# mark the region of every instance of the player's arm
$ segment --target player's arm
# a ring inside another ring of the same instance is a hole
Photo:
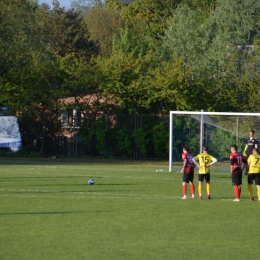
[[[250,155],[247,162],[246,171],[245,175],[248,175],[250,165],[251,161],[251,155]]]
[[[192,165],[195,170],[196,166],[194,162],[192,160]]]
[[[192,159],[192,160],[197,167],[200,168],[202,167],[198,164],[198,163],[195,157]]]
[[[231,166],[230,170],[232,174],[234,170],[234,159],[232,158],[230,158],[230,164],[231,162],[230,168]]]
[[[246,156],[246,152],[248,148],[248,147],[247,143],[244,149],[243,154],[245,156]]]
[[[255,140],[255,148],[258,149],[258,142],[259,141]]]
[[[187,159],[184,159],[183,162],[183,166],[180,172],[183,173],[184,173],[186,164],[187,164]]]
[[[245,168],[247,173],[247,161],[243,156],[242,160],[243,164],[242,169],[241,167],[242,172],[243,172]]]
[[[210,159],[212,160],[211,163],[210,163],[206,166],[209,167],[218,161],[217,160],[217,159],[213,157]]]
[[[246,167],[246,171],[245,175],[248,175],[249,167],[250,167],[250,163],[249,161]]]

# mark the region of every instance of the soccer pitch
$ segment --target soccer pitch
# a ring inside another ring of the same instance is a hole
[[[40,162],[24,162],[16,160],[10,161],[1,159],[0,164],[0,259],[71,259],[111,259],[115,260],[130,259],[143,260],[164,259],[259,259],[260,253],[257,228],[259,221],[260,203],[256,201],[250,203],[247,188],[246,177],[244,176],[240,203],[233,202],[234,196],[229,170],[212,171],[211,180],[211,200],[207,200],[205,182],[203,188],[204,196],[203,200],[193,199],[182,200],[182,175],[177,172],[169,173],[167,162],[144,162],[90,163]],[[95,180],[95,185],[86,184],[91,177]],[[196,196],[197,198],[197,171],[195,175]],[[156,169],[163,169],[165,172],[156,172]],[[188,197],[190,197],[190,190],[188,185]],[[254,195],[256,195],[256,189],[253,185]]]

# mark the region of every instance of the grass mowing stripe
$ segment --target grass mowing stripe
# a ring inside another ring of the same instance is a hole
[[[163,199],[164,200],[176,200],[176,199],[180,200],[182,198],[179,196],[175,196],[177,197],[171,196],[173,197],[151,196],[138,196],[134,195],[122,196],[117,196],[109,194],[109,195],[104,196],[104,194],[99,194],[102,196],[92,196],[94,195],[92,194],[88,196],[69,196],[71,195],[65,196],[52,196],[48,195],[44,196],[36,195],[23,195],[9,194],[5,194],[1,195],[0,193],[0,197],[8,197],[27,198],[49,198],[53,199],[53,198],[72,199],[109,199],[107,200],[114,199],[134,199],[153,200],[159,200]],[[100,195],[97,193],[93,194],[95,195]]]

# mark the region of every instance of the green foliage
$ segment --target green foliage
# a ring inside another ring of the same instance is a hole
[[[133,132],[135,121],[135,116],[133,115],[123,115],[117,114],[119,115],[112,115],[107,118],[109,133],[107,141],[107,145],[106,149],[108,150],[108,154],[117,157],[128,157],[132,158],[134,155],[134,139]]]
[[[156,157],[159,158],[164,157],[162,158],[167,158],[167,157],[169,153],[169,126],[162,122],[161,123],[154,126],[152,130],[153,136],[153,140],[154,152]]]
[[[133,140],[132,135],[129,135],[129,130],[126,128],[122,128],[124,129],[118,129],[118,130],[115,137],[117,145],[118,145],[117,149],[121,152],[121,156],[124,157],[129,157],[133,156],[132,147]]]
[[[112,49],[113,42],[113,38],[118,35],[120,31],[124,26],[124,21],[121,16],[119,10],[107,9],[97,8],[93,8],[84,14],[84,20],[85,20],[90,33],[90,39],[95,42],[99,45],[99,54],[104,57],[109,57],[111,53]]]
[[[146,157],[148,153],[147,149],[148,139],[146,137],[147,133],[142,129],[141,128],[136,130],[135,130],[133,135],[136,139],[137,148],[138,148],[140,152],[142,157]]]
[[[24,147],[20,148],[19,149],[17,152],[13,152],[0,149],[0,157],[4,157],[17,158],[38,158],[40,157],[38,153],[31,151],[29,151]]]
[[[210,20],[209,18],[209,23],[212,22],[215,30],[215,34],[223,41],[229,44],[229,48],[233,46],[233,47],[237,47],[239,45],[248,45],[253,43],[255,37],[259,37],[260,29],[260,20],[259,22],[260,14],[260,4],[258,0],[234,0],[228,1],[222,0],[218,0],[216,5],[216,9]]]
[[[103,67],[103,74],[106,80],[106,85],[104,85],[104,90],[107,95],[112,95],[117,102],[116,104],[122,109],[135,114],[141,113],[145,111],[149,106],[148,100],[149,96],[149,87],[148,80],[150,75],[148,74],[153,58],[151,54],[143,55],[139,54],[137,57],[135,50],[131,51],[133,52],[127,53],[119,52],[113,54],[110,59],[104,60]]]
[[[198,10],[203,13],[203,15],[205,18],[210,16],[215,9],[217,0],[182,0],[181,3],[184,4],[188,5],[192,10]]]
[[[205,20],[201,12],[197,10],[191,10],[188,6],[184,5],[180,5],[176,10],[173,15],[168,21],[168,26],[165,32],[164,45],[167,49],[183,59],[184,65],[187,68],[193,68],[193,70],[195,66],[198,66],[208,46],[210,36],[208,32],[207,25],[205,24]]]
[[[102,156],[106,155],[105,154],[105,142],[107,138],[108,132],[105,128],[105,123],[103,118],[99,119],[98,119],[95,125],[96,127],[96,138],[97,142],[96,146],[98,153]]]
[[[12,62],[16,66],[7,67],[3,68],[1,76],[1,93],[5,93],[1,97],[0,103],[10,106],[21,115],[21,123],[24,118],[30,117],[32,121],[36,121],[36,124],[30,124],[38,127],[31,131],[25,124],[21,124],[23,133],[28,132],[29,136],[33,131],[36,136],[28,138],[41,140],[40,154],[45,154],[46,137],[56,134],[59,130],[60,125],[58,120],[60,107],[58,100],[63,97],[69,95],[68,88],[64,83],[72,83],[68,79],[68,72],[69,68],[65,67],[62,58],[72,54],[75,59],[81,57],[80,62],[86,64],[92,55],[97,53],[97,49],[89,39],[89,35],[87,27],[79,13],[72,10],[65,11],[65,9],[60,7],[58,1],[54,1],[54,9],[49,9],[47,5],[38,6],[29,1],[24,1],[15,7],[10,2],[2,3],[5,16],[11,18],[7,21],[10,23],[14,20],[13,16],[17,15],[23,18],[20,23],[11,30],[6,21],[1,22],[3,35],[13,35],[9,39],[11,44],[17,44],[15,39],[18,35],[18,49],[15,55],[6,55],[5,63]],[[16,29],[17,35],[14,34]]]
[[[59,2],[55,0],[53,9],[45,5],[39,5],[34,1],[12,0],[14,1],[0,1],[0,106],[10,106],[19,118],[24,143],[29,150],[39,150],[43,155],[48,139],[60,133],[60,108],[65,105],[67,97],[74,98],[75,103],[69,106],[80,108],[85,119],[80,134],[79,154],[104,155],[104,146],[109,147],[108,153],[114,156],[120,154],[119,149],[111,148],[110,142],[117,141],[124,157],[133,155],[134,138],[132,129],[128,130],[124,122],[114,122],[104,130],[99,123],[99,115],[104,114],[133,114],[168,115],[169,110],[192,110],[256,112],[260,109],[259,88],[259,69],[260,5],[258,0],[231,1],[217,0],[150,0],[122,1],[117,0],[99,1],[73,1],[77,10],[61,8]],[[168,154],[164,148],[163,127],[157,122],[158,127],[140,130],[139,139],[146,138],[153,141],[138,143],[143,155],[158,154]],[[190,136],[185,133],[186,140],[196,148],[196,135],[191,133],[192,126],[183,126]],[[178,150],[181,146],[181,135],[176,141]],[[79,11],[83,5],[88,7],[83,12]],[[113,130],[116,125],[117,135]]]
[[[122,15],[127,21],[134,28],[137,33],[145,37],[149,37],[152,45],[154,44],[157,45],[161,43],[161,38],[164,33],[164,29],[166,28],[166,23],[167,19],[171,16],[173,11],[179,3],[179,0],[167,0],[163,1],[157,0],[136,0],[127,5],[122,8]]]
[[[191,117],[188,117],[184,115],[174,115],[173,122],[173,148],[172,146],[174,160],[180,161],[181,159],[181,152],[183,148],[184,145],[188,145],[190,148],[192,154],[199,153],[200,128],[200,123],[198,120]]]

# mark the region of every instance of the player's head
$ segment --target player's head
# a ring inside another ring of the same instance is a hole
[[[208,151],[208,146],[203,146],[203,149],[202,149],[204,153],[207,153]]]
[[[232,153],[237,152],[237,146],[236,145],[232,145],[230,148],[230,149]]]
[[[255,131],[254,130],[250,130],[249,134],[251,138],[252,137],[253,137],[255,133]]]
[[[253,147],[252,153],[254,154],[258,154],[258,149],[254,148]]]
[[[185,145],[184,147],[183,145],[183,152],[187,152],[185,153],[189,152],[190,148],[189,150],[189,146]]]

